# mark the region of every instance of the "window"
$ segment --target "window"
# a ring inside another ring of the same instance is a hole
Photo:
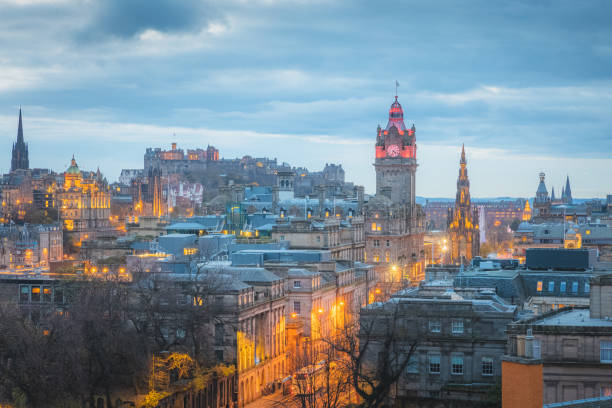
[[[548,291],[550,292],[554,292],[554,288],[555,284],[554,281],[550,281],[548,285]]]
[[[297,280],[293,282],[293,287],[296,288],[301,288],[301,281]]]
[[[21,285],[20,288],[20,295],[19,300],[21,303],[25,303],[29,302],[29,297],[30,287],[27,285]]]
[[[389,247],[390,247],[390,240],[386,240],[386,246]]]
[[[41,289],[39,286],[32,286],[31,291],[31,302],[40,302],[41,296],[40,297]]]
[[[578,291],[578,282],[572,282],[572,291],[573,293],[577,293]]]
[[[456,375],[462,375],[463,373],[463,364],[464,366],[463,354],[452,354],[451,357],[451,374]]]
[[[375,222],[374,221],[371,225],[371,229],[372,231],[376,231],[377,230],[377,226]]]
[[[601,341],[600,344],[600,361],[603,362],[608,363],[612,363],[612,341]]]
[[[405,372],[407,374],[417,374],[419,373],[418,360],[418,356],[415,350],[410,357],[408,364],[406,365]]]
[[[543,285],[542,281],[538,281],[537,284],[537,291],[540,292],[542,291],[542,287]]]
[[[587,281],[584,286],[584,291],[585,293],[589,293],[590,291],[590,285]]]
[[[385,262],[388,263],[390,262],[390,253],[391,252],[387,251],[385,253]]]
[[[219,323],[215,324],[215,338],[214,343],[215,341],[215,346],[223,346],[224,344],[224,326],[222,323]]]
[[[452,323],[452,333],[463,333],[464,331],[464,324],[462,320],[453,320]]]
[[[440,354],[436,353],[432,353],[428,355],[429,374],[440,374]]]
[[[482,371],[482,375],[485,376],[492,376],[493,374],[493,358],[487,357],[482,357],[481,363]]]
[[[63,303],[64,299],[63,298],[63,288],[61,287],[57,287],[57,286],[53,288],[53,298],[55,303]]]
[[[301,305],[299,301],[294,301],[294,305],[293,309],[294,313],[300,314],[301,312]]]
[[[374,240],[373,242],[373,246],[375,247],[379,247],[380,245],[380,241],[378,240]]]
[[[603,397],[608,397],[612,396],[612,386],[602,386],[600,389],[600,396]]]
[[[560,292],[564,293],[565,291],[566,293],[566,282],[561,282],[560,285]]]
[[[223,360],[223,350],[215,350],[215,356],[217,360],[217,361],[222,362]]]
[[[430,320],[429,323],[429,331],[434,333],[438,333],[441,332],[441,324],[439,320]]]

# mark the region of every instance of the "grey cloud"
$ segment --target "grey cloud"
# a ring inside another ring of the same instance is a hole
[[[129,39],[147,30],[154,30],[162,32],[191,32],[200,30],[208,25],[213,20],[221,16],[209,2],[202,0],[98,0],[91,9],[88,23],[78,32],[77,40],[88,41],[96,41],[109,38]]]

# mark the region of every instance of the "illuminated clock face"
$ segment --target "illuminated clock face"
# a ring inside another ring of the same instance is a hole
[[[389,145],[386,150],[388,156],[392,157],[396,157],[400,154],[400,150],[398,145]]]

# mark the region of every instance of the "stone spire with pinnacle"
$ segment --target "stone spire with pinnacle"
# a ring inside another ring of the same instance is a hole
[[[564,190],[565,194],[564,199],[564,203],[568,204],[572,204],[573,199],[572,198],[571,188],[570,185],[569,176],[567,176],[566,181],[565,189]]]
[[[29,169],[29,162],[28,145],[25,143],[23,133],[22,116],[21,107],[19,113],[18,132],[17,137],[17,141],[13,144],[12,151],[11,168],[11,172],[19,169]]]

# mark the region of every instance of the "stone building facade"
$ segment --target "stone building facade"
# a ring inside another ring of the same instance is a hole
[[[450,286],[421,283],[420,287],[399,292],[383,304],[375,303],[362,310],[360,321],[361,327],[372,328],[370,334],[361,334],[360,342],[369,341],[370,346],[365,351],[368,364],[377,364],[377,357],[387,338],[389,331],[385,324],[395,324],[395,348],[406,353],[414,347],[410,360],[389,397],[389,402],[401,407],[434,406],[466,406],[472,403],[483,403],[501,376],[501,358],[505,351],[506,340],[505,328],[516,316],[516,306],[509,305],[491,291],[479,289],[454,289]]]
[[[590,309],[585,307],[567,307],[533,318],[525,319],[509,325],[507,329],[508,335],[507,354],[504,358],[504,365],[512,366],[512,376],[503,376],[504,388],[510,394],[524,391],[513,386],[516,380],[535,367],[540,371],[541,381],[539,388],[543,390],[543,404],[549,404],[603,396],[612,396],[612,322],[609,318],[612,313],[612,275],[605,275],[592,278],[591,283]]]
[[[362,261],[365,247],[364,218],[360,216],[350,216],[345,219],[327,218],[316,219],[312,218],[301,219],[279,218],[272,229],[272,240],[289,241],[291,249],[319,249],[331,251],[333,259],[341,260]]]
[[[92,239],[111,232],[110,217],[110,210],[111,194],[107,184],[99,172],[81,172],[77,165],[75,158],[73,156],[70,167],[64,173],[63,186],[57,189],[55,196],[60,218],[63,224],[65,234],[73,238],[75,243],[79,243],[84,240]]]

